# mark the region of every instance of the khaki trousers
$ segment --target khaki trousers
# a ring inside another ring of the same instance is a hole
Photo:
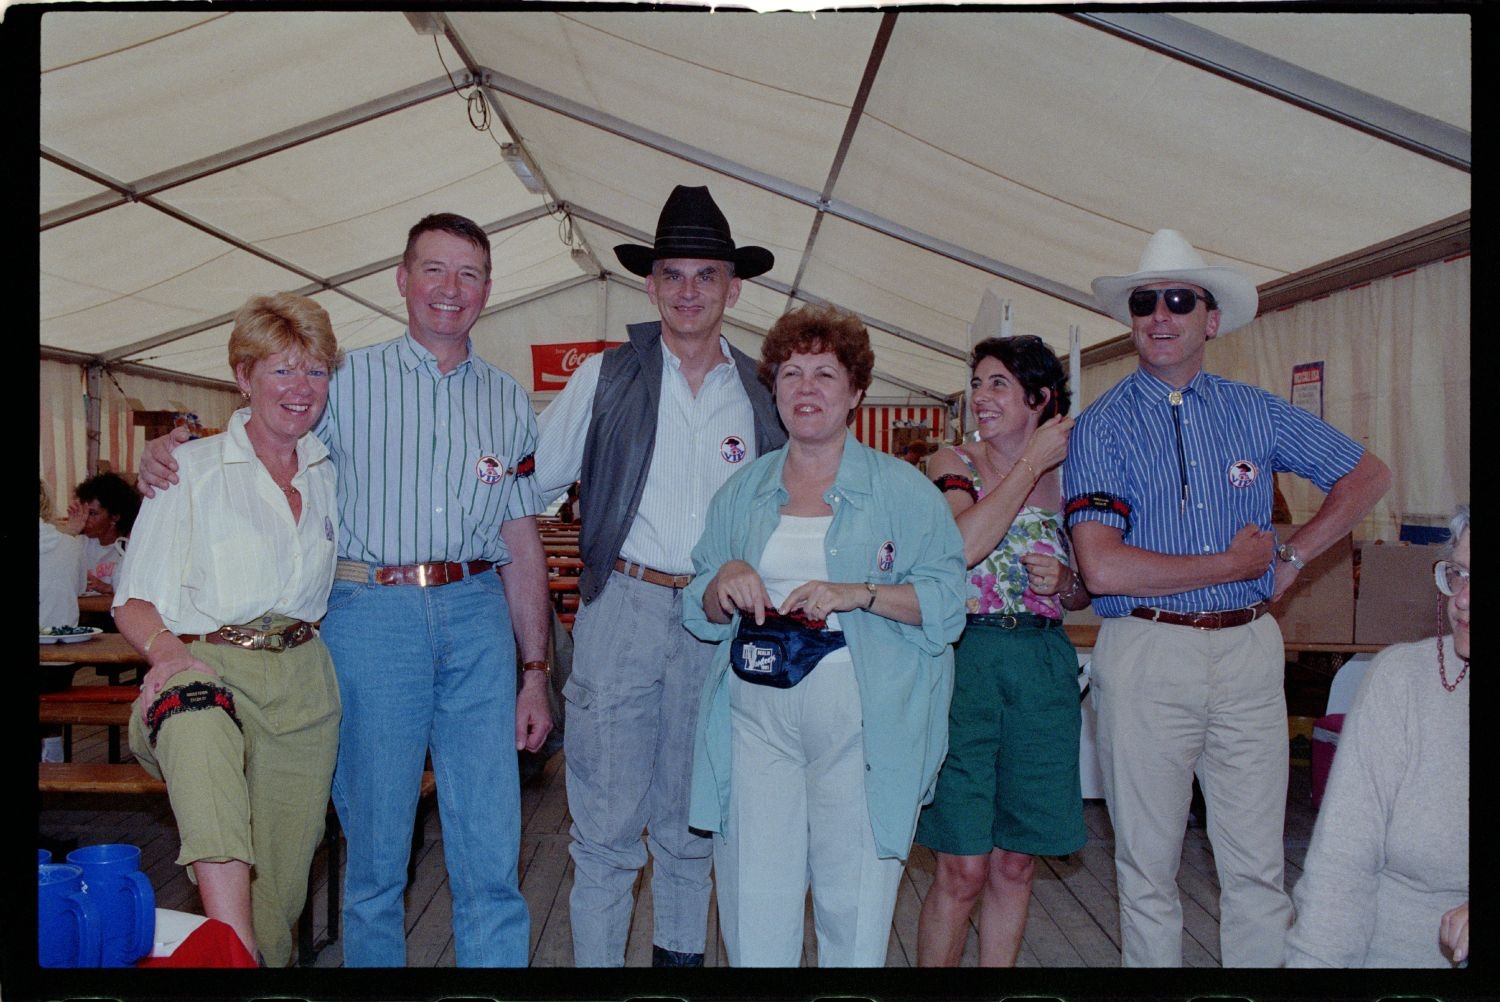
[[[1265,616],[1245,626],[1209,631],[1126,617],[1105,620],[1094,648],[1092,685],[1098,717],[1098,746],[1104,788],[1116,839],[1115,858],[1121,914],[1122,963],[1126,966],[1182,966],[1182,909],[1176,882],[1195,771],[1203,790],[1220,886],[1220,948],[1224,967],[1280,967],[1292,908],[1283,888],[1285,803],[1288,777],[1288,735],[1283,684],[1284,650],[1280,629],[1272,617]]]
[[[291,928],[303,909],[311,860],[323,832],[337,745],[340,703],[331,660],[321,639],[278,654],[199,642],[190,644],[191,653],[220,674],[217,679],[195,670],[173,676],[163,692],[198,681],[224,685],[233,692],[240,728],[220,709],[180,712],[164,720],[154,746],[141,719],[139,701],[133,706],[129,745],[144,769],[165,781],[182,843],[176,862],[241,860],[252,865],[251,898],[253,924],[258,946],[268,966],[283,967],[291,962]]]

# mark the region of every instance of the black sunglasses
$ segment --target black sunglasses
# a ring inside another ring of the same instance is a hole
[[[1137,317],[1145,317],[1154,313],[1159,294],[1164,300],[1169,311],[1174,314],[1183,315],[1192,312],[1201,297],[1207,310],[1214,310],[1218,308],[1212,294],[1207,292],[1200,293],[1195,290],[1187,288],[1168,288],[1166,289],[1137,289],[1130,294],[1128,301],[1130,313]]]

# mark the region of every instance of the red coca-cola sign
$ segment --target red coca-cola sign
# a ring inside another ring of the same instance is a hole
[[[585,359],[606,349],[624,343],[600,340],[593,341],[537,345],[531,345],[534,379],[533,391],[553,391],[562,389],[573,373]]]

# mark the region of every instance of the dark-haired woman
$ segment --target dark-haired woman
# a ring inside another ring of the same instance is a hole
[[[922,813],[915,841],[935,850],[937,874],[920,911],[917,962],[925,966],[956,966],[964,948],[968,915],[981,897],[979,966],[1014,966],[1023,936],[1036,855],[1068,855],[1085,843],[1078,761],[1080,721],[1076,653],[1060,627],[1064,609],[1083,608],[1089,597],[1071,566],[1060,512],[1058,466],[1065,457],[1070,427],[1068,381],[1054,353],[1037,337],[991,338],[976,345],[971,361],[971,404],[980,442],[941,451],[928,460],[928,472],[943,491],[961,530],[968,568],[967,625],[956,651],[955,688],[949,718],[949,747],[933,804]]]

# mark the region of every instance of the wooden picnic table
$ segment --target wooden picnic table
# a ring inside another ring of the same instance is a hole
[[[101,633],[85,641],[70,643],[39,644],[39,663],[78,663],[94,665],[127,665],[145,667],[148,662],[119,633]]]

